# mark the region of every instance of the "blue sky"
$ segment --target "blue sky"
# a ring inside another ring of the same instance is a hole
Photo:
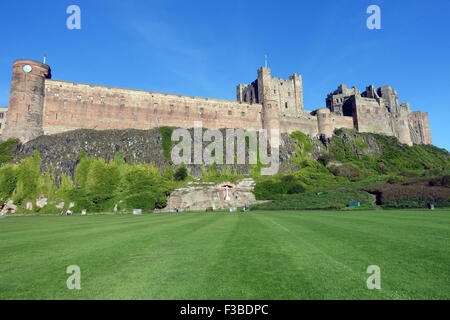
[[[264,64],[264,54],[268,55],[269,66],[275,76],[286,78],[293,73],[299,73],[303,76],[305,109],[310,110],[325,106],[325,97],[341,83],[351,86],[355,85],[362,91],[370,84],[378,86],[389,84],[398,90],[400,102],[408,101],[414,110],[429,111],[433,143],[450,151],[449,131],[450,81],[450,1],[389,0],[276,1],[177,1],[60,0],[56,1],[3,1],[0,7],[0,105],[8,105],[12,61],[22,58],[41,60],[46,53],[55,79],[234,100],[236,84],[248,83],[256,79],[256,70]],[[81,30],[68,30],[66,26],[66,8],[73,3],[81,7]],[[366,26],[367,6],[375,4],[381,7],[381,30],[369,30]]]

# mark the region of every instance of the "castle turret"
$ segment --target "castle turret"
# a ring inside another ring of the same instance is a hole
[[[45,79],[51,77],[50,66],[33,60],[18,60],[13,63],[13,69],[7,118],[5,128],[2,135],[3,139],[14,137],[18,138],[23,142],[33,139],[43,134],[43,111],[45,91]]]
[[[319,134],[323,134],[327,138],[328,138],[332,137],[333,133],[333,129],[331,124],[330,111],[328,108],[321,108],[316,111],[318,124],[318,128]]]

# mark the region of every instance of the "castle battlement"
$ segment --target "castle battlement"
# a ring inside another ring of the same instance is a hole
[[[388,86],[383,86],[377,89],[370,84],[362,94],[356,87],[349,88],[344,84],[339,85],[338,89],[327,95],[325,108],[320,108],[312,112],[304,110],[303,99],[303,81],[300,74],[294,73],[287,79],[272,76],[270,68],[262,67],[257,70],[257,79],[249,84],[239,84],[236,88],[236,101],[160,92],[106,86],[51,79],[51,70],[49,66],[29,59],[14,61],[9,104],[1,138],[18,137],[24,142],[44,134],[51,134],[83,128],[100,130],[113,129],[147,129],[163,126],[194,128],[194,122],[201,121],[205,128],[277,129],[288,133],[298,130],[306,133],[312,137],[320,135],[330,138],[336,128],[351,128],[363,132],[374,132],[398,137],[401,142],[409,144],[416,143],[431,143],[431,134],[427,114],[419,111],[411,112],[408,103],[399,104],[397,91]]]

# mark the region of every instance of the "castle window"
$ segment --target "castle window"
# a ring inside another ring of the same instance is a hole
[[[4,113],[2,113],[4,112],[0,113],[0,119],[3,119],[4,117]]]
[[[244,102],[247,102],[247,94],[244,94]]]
[[[337,105],[334,109],[334,111],[339,112],[340,112],[340,107],[338,106]]]
[[[121,100],[120,105],[120,107],[125,107],[125,100]]]
[[[157,118],[157,123],[161,123],[162,122],[160,118]]]
[[[204,112],[204,108],[200,108],[200,114],[203,118]]]
[[[77,96],[77,100],[80,101],[81,100],[81,96]]]
[[[404,120],[400,120],[399,122],[401,126],[404,126],[405,125]]]
[[[158,104],[156,103],[154,103],[153,108],[154,112],[156,113],[158,108]]]
[[[186,114],[189,113],[189,106],[185,106],[185,112]]]
[[[232,111],[229,110],[228,112],[228,116],[231,116],[232,115]]]
[[[276,94],[276,90],[274,88],[274,94]]]
[[[92,103],[93,103],[93,97],[89,97],[89,102]]]
[[[285,102],[285,109],[288,109],[288,102]]]
[[[245,117],[245,112],[241,112],[241,117]]]
[[[0,130],[2,126],[2,123],[0,123]]]
[[[326,114],[322,114],[322,118],[326,118]]]
[[[174,111],[174,106],[172,103],[170,106],[170,113],[173,113]]]
[[[267,105],[268,109],[271,109],[271,104],[269,104]]]
[[[288,94],[289,98],[291,95],[291,93],[289,91]]]
[[[55,116],[55,120],[59,119],[58,118],[58,114],[56,112]]]
[[[59,94],[57,93],[54,94],[55,97],[59,97]]]
[[[138,120],[137,116],[134,116],[134,121],[137,121]]]
[[[121,120],[125,120],[125,119],[124,115],[121,115]]]
[[[105,103],[104,98],[101,98],[101,104],[104,104]]]

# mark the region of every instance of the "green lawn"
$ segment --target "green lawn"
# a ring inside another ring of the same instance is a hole
[[[0,220],[0,299],[450,299],[450,210],[421,211],[417,210],[379,211],[324,211],[290,212],[211,213],[156,214],[139,216],[127,215],[60,217],[56,216],[20,217],[8,217]],[[69,290],[66,286],[66,267],[77,264],[81,269],[81,290]],[[381,290],[368,290],[366,284],[368,265],[378,265],[381,269]]]

